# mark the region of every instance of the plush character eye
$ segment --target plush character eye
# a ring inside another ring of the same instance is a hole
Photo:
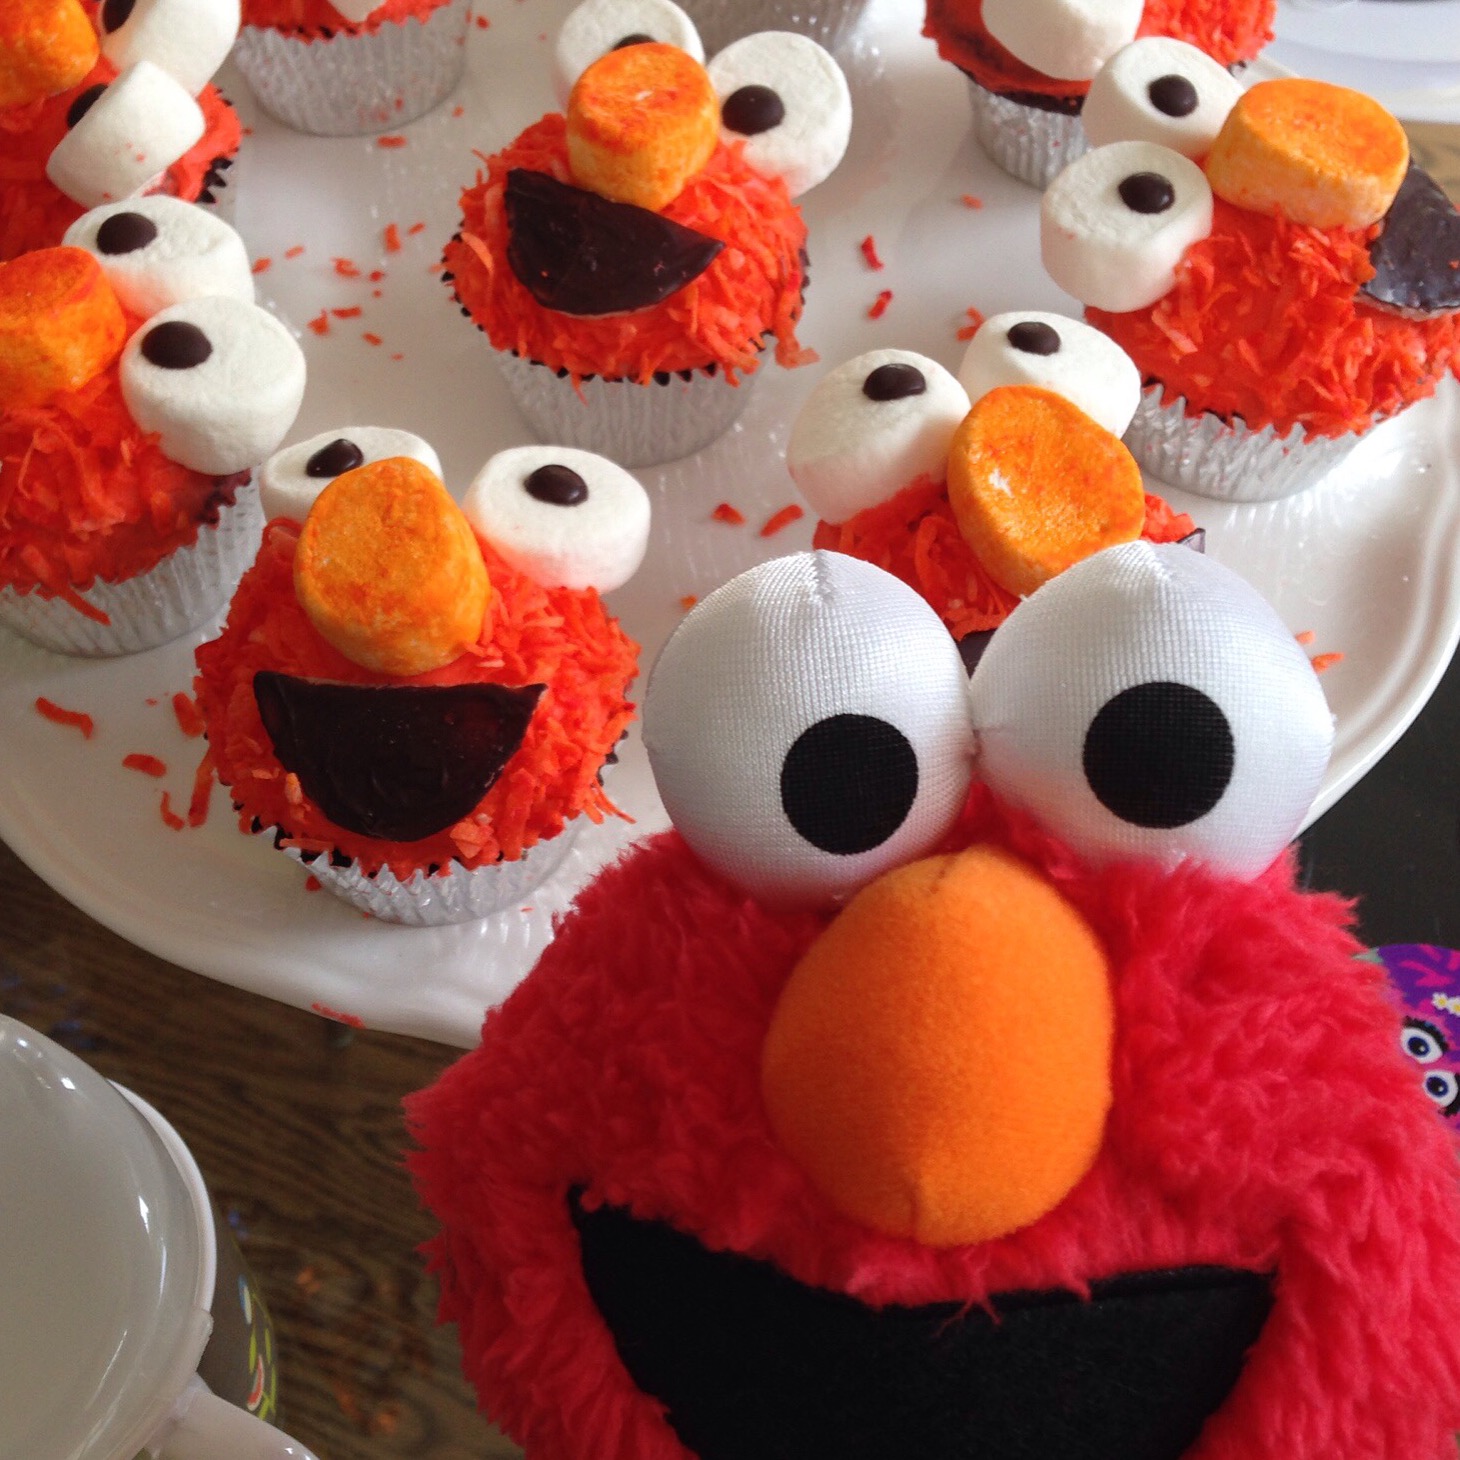
[[[924,855],[942,839],[966,801],[972,747],[964,672],[955,645],[936,615],[911,589],[869,563],[818,551],[761,564],[722,587],[692,611],[666,645],[653,672],[644,706],[644,737],[658,787],[675,826],[700,858],[770,905],[834,905],[884,871]]]
[[[997,387],[1009,385],[1034,386],[1054,391],[1072,402],[1113,435],[1124,435],[1142,396],[1140,373],[1128,354],[1108,336],[1079,320],[1051,313],[1021,311],[989,317],[972,338],[957,375],[973,403]]]
[[[1051,78],[1089,80],[1113,54],[1135,39],[1143,14],[1144,0],[992,0],[983,0],[981,19],[994,39],[1027,65]]]
[[[1406,1018],[1401,1033],[1401,1048],[1411,1058],[1422,1065],[1432,1063],[1449,1052],[1449,1044],[1439,1029],[1425,1021],[1414,1018]]]
[[[1423,1084],[1426,1095],[1433,1101],[1443,1115],[1450,1116],[1460,1111],[1460,1077],[1452,1070],[1433,1070],[1426,1074]]]
[[[968,393],[942,365],[913,352],[887,349],[869,352],[842,364],[823,378],[808,398],[792,428],[787,451],[788,468],[799,489],[822,519],[834,525],[890,498],[922,476],[944,479],[951,438],[969,411]]]
[[[638,480],[611,461],[590,452],[547,444],[513,449],[494,455],[476,477],[463,500],[463,510],[475,531],[510,564],[543,585],[610,592],[629,580],[638,569],[647,548],[650,519],[650,500]]]
[[[193,97],[202,91],[227,56],[240,30],[240,0],[106,0],[101,9],[102,52],[120,71],[143,59],[163,68]]]
[[[1251,878],[1265,869],[1294,835],[1320,786],[1334,737],[1332,719],[1308,659],[1275,612],[1247,583],[1214,561],[1179,545],[1157,546],[1136,542],[1108,549],[1067,570],[1026,599],[994,635],[971,681],[982,778],[1001,796],[1026,807],[1079,852],[1097,861],[1148,857],[1169,866],[1189,857],[1235,877]]]
[[[1243,88],[1223,66],[1195,47],[1172,37],[1150,36],[1121,49],[1096,73],[1080,116],[1090,145],[1098,147],[1121,141],[1143,141],[1161,145],[1195,160],[1206,155]]]
[[[1163,297],[1175,283],[1175,269],[1188,247],[1210,234],[1213,215],[1212,189],[1201,169],[1188,158],[1151,142],[1132,141],[1096,148],[1065,168],[1044,194],[1041,207],[1041,249],[1044,266],[1055,282],[1083,303],[1118,313],[1143,308]]]
[[[583,71],[604,55],[627,44],[658,42],[672,45],[689,53],[696,61],[704,62],[703,44],[692,19],[672,0],[585,0],[566,17],[559,31],[555,49],[555,74],[560,96],[565,99]]]
[[[70,129],[51,152],[45,173],[60,191],[87,209],[141,193],[203,137],[206,122],[196,101],[171,75],[148,61],[138,61],[81,107],[85,92],[69,114]]]
[[[721,103],[722,137],[745,142],[745,160],[761,174],[782,177],[793,198],[805,193],[829,176],[844,156],[850,136],[852,113],[850,91],[840,67],[826,50],[807,37],[795,33],[771,31],[749,35],[725,48],[709,62],[709,74]]]
[[[210,211],[169,196],[153,195],[92,209],[69,227],[63,242],[95,255],[124,308],[143,319],[189,299],[224,295],[252,303],[255,297],[254,280],[247,250],[236,231]]]
[[[158,313],[131,338],[121,358],[120,376],[124,402],[142,430],[160,434],[162,452],[173,460],[202,473],[224,476],[255,467],[275,450],[293,422],[303,396],[306,369],[301,349],[282,324],[257,306],[224,296],[188,301]]]
[[[275,453],[259,468],[258,481],[262,506],[266,520],[282,517],[302,523],[316,498],[335,477],[364,465],[402,456],[422,463],[437,479],[443,475],[440,460],[434,449],[424,439],[402,430],[365,426],[355,426],[328,431]]]

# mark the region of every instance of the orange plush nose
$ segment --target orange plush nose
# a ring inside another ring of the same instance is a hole
[[[889,873],[860,892],[804,955],[781,994],[763,1049],[762,1088],[771,1125],[782,1146],[839,1211],[879,1231],[942,1247],[990,1240],[1029,1225],[1058,1205],[1089,1169],[1098,1150],[1111,1097],[1112,1005],[1106,956],[1090,927],[1046,879],[1004,852],[978,847],[953,856],[926,859]]]

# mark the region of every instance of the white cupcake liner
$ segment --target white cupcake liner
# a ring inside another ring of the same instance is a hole
[[[382,921],[417,927],[440,926],[476,920],[516,906],[562,865],[586,818],[579,817],[567,823],[561,833],[528,849],[521,858],[469,869],[454,862],[435,876],[420,870],[403,882],[385,867],[371,877],[362,871],[358,862],[336,867],[324,853],[308,860],[297,848],[286,847],[281,850],[305,867],[331,893]]]
[[[700,32],[707,56],[712,57],[727,44],[748,34],[768,30],[790,30],[808,35],[828,50],[835,49],[855,30],[867,7],[868,0],[677,0]]]
[[[327,38],[307,39],[264,28],[244,26],[232,52],[233,59],[262,107],[285,125],[314,135],[356,135],[382,132],[408,123],[438,105],[459,83],[466,63],[466,36],[471,0],[451,0],[424,18],[384,24],[375,33],[337,34]]]
[[[688,381],[674,373],[666,383],[594,379],[582,381],[576,389],[571,378],[507,352],[498,352],[499,367],[518,409],[541,441],[593,451],[629,468],[651,466],[689,456],[719,438],[743,412],[760,371],[740,378],[739,385],[730,385],[721,373],[695,372]]]
[[[969,78],[975,135],[988,156],[1008,174],[1043,190],[1064,167],[1089,150],[1080,115],[1045,110],[1002,97]]]
[[[1229,421],[1208,411],[1189,417],[1184,397],[1162,407],[1160,384],[1147,388],[1123,440],[1143,469],[1163,481],[1204,497],[1231,502],[1267,501],[1292,495],[1317,483],[1351,451],[1361,437],[1356,432],[1335,438],[1318,437],[1306,442],[1300,426],[1280,435],[1271,425],[1255,432],[1239,420]]]
[[[221,508],[216,526],[202,525],[194,544],[176,550],[148,572],[114,583],[99,580],[79,595],[110,618],[108,625],[89,619],[63,599],[32,592],[22,594],[10,587],[0,588],[0,623],[46,649],[75,655],[97,657],[125,655],[166,643],[204,623],[228,599],[241,576],[257,554],[264,522],[256,484],[238,489],[233,506]]]

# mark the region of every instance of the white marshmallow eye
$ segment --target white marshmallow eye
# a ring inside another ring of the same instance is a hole
[[[304,394],[305,361],[297,342],[275,318],[253,304],[224,296],[180,303],[154,317],[130,338],[120,361],[120,380],[126,407],[143,431],[159,433],[163,454],[200,473],[222,476],[253,469],[276,449],[292,424]]]
[[[1129,140],[1152,142],[1198,160],[1206,155],[1243,88],[1225,68],[1196,47],[1171,37],[1152,36],[1141,39],[1120,50],[1095,76],[1080,116],[1091,147]]]
[[[171,75],[147,61],[138,61],[105,87],[88,89],[75,100],[68,115],[69,130],[52,151],[46,165],[47,176],[58,189],[86,209],[140,194],[202,139],[206,123],[197,102]]]
[[[943,366],[911,351],[888,350],[871,351],[844,363],[825,376],[809,396],[793,426],[787,450],[788,470],[802,493],[821,519],[835,525],[889,499],[924,475],[943,481],[951,439],[971,407],[966,390]]]
[[[608,592],[624,584],[637,571],[647,548],[651,508],[646,491],[633,476],[604,457],[573,448],[545,445],[510,449],[490,458],[464,496],[462,508],[475,531],[512,566],[544,586]]]
[[[660,794],[676,828],[703,861],[765,903],[780,906],[834,906],[883,872],[927,854],[943,839],[964,804],[970,783],[972,746],[965,674],[955,645],[935,613],[908,587],[869,563],[819,551],[770,561],[732,580],[691,611],[660,653],[644,704],[644,738]]]
[[[1000,796],[1034,813],[1049,829],[1093,862],[1149,858],[1169,867],[1188,858],[1244,880],[1265,871],[1296,832],[1320,786],[1333,742],[1333,721],[1311,666],[1292,634],[1256,591],[1221,564],[1182,546],[1133,543],[1105,550],[1065,571],[1027,598],[993,636],[969,684],[979,745],[978,775]]]
[[[240,30],[240,0],[104,0],[100,13],[102,53],[121,71],[138,61],[147,60],[167,71],[192,97],[201,92],[225,60]]]
[[[581,74],[604,55],[627,44],[657,42],[672,45],[689,53],[696,61],[704,62],[703,44],[692,20],[673,0],[585,0],[568,15],[559,31],[555,49],[555,77],[560,96],[564,101]]]
[[[1027,65],[1049,77],[1074,80],[1090,80],[1119,49],[1134,40],[1143,16],[1144,0],[983,0],[981,19],[993,38]]]
[[[957,374],[973,403],[997,387],[1012,385],[1041,387],[1065,397],[1115,436],[1123,436],[1141,399],[1141,374],[1125,351],[1106,335],[1082,321],[1052,313],[1025,311],[990,316],[971,340]]]
[[[1213,215],[1213,193],[1201,168],[1184,156],[1150,142],[1132,141],[1095,148],[1065,168],[1045,192],[1041,206],[1041,250],[1044,267],[1057,284],[1085,304],[1113,312],[1133,311],[1157,302],[1174,286],[1176,268],[1188,248],[1210,234]]]
[[[259,468],[258,481],[264,514],[269,521],[281,517],[302,523],[315,499],[337,476],[365,465],[392,458],[407,457],[422,463],[439,479],[443,474],[439,457],[429,443],[408,432],[386,428],[356,426],[328,431],[275,453]]]
[[[722,138],[744,142],[746,161],[761,174],[782,177],[792,197],[801,196],[829,176],[843,158],[850,138],[852,110],[849,88],[840,67],[826,50],[804,35],[772,31],[749,35],[723,49],[709,64],[708,71],[721,104]]]
[[[188,299],[224,295],[252,303],[255,297],[254,279],[246,248],[236,231],[207,209],[161,194],[111,204],[89,211],[69,227],[63,241],[95,255],[124,308],[142,319]]]

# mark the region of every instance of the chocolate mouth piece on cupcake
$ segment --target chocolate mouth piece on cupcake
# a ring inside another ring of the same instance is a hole
[[[1460,213],[1440,186],[1424,170],[1412,162],[1383,221],[1382,230],[1370,245],[1369,257],[1376,273],[1359,290],[1364,302],[1412,316],[1421,317],[1460,310]]]

